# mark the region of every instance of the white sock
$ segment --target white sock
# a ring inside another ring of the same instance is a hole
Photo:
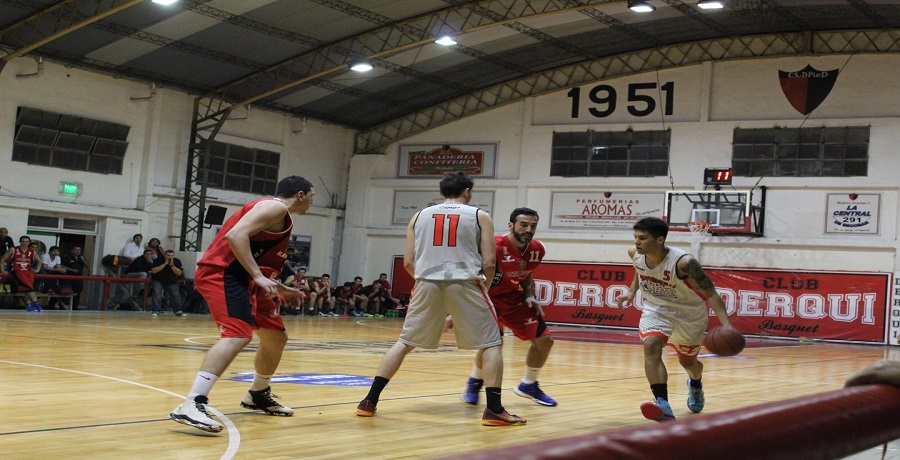
[[[203,371],[199,371],[190,392],[187,397],[188,400],[194,400],[195,396],[201,395],[208,396],[213,386],[217,380],[219,376]]]
[[[260,391],[265,389],[270,386],[271,379],[273,375],[264,375],[256,373],[253,381],[250,388],[250,391]]]
[[[479,366],[473,364],[472,373],[471,372],[471,377],[475,379],[483,379],[483,372],[482,368],[478,367]]]
[[[531,384],[535,383],[538,379],[538,375],[541,369],[542,368],[534,368],[526,366],[526,370],[525,375],[522,380],[522,383]]]

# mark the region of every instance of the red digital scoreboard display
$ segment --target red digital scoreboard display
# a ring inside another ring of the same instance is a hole
[[[732,185],[732,168],[706,168],[704,174],[703,185]]]

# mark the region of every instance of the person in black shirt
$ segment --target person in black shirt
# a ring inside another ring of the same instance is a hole
[[[182,303],[180,289],[178,282],[179,277],[183,275],[183,267],[181,261],[176,258],[173,250],[165,250],[164,257],[155,259],[153,266],[150,271],[153,289],[153,298],[151,303],[152,315],[156,316],[161,312],[162,298],[164,291],[168,293],[169,303],[172,309],[178,316],[182,315]]]
[[[144,249],[142,257],[138,257],[131,261],[126,270],[124,276],[128,278],[145,279],[150,277],[150,271],[153,267],[154,261],[152,257],[153,251]],[[135,286],[150,286],[147,284],[133,283],[129,283],[124,286],[117,284],[122,289],[118,289],[110,300],[111,304],[128,302],[134,311],[141,310],[141,307],[131,298],[134,296]]]
[[[77,245],[72,247],[71,252],[66,255],[61,257],[61,263],[66,269],[66,274],[73,276],[84,276],[89,274],[89,263],[82,254],[82,247]],[[80,304],[80,294],[83,290],[84,283],[81,279],[69,281],[68,284],[74,294],[72,303],[73,309],[77,308]],[[61,288],[66,284],[60,283]]]

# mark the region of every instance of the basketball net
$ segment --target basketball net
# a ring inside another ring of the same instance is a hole
[[[693,256],[699,260],[700,252],[700,242],[708,236],[711,223],[706,221],[690,221],[688,224],[691,235],[691,252]]]

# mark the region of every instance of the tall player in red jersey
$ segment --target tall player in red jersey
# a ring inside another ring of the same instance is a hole
[[[195,286],[207,302],[212,316],[221,332],[221,338],[207,353],[185,402],[169,415],[172,420],[210,432],[222,432],[223,425],[207,413],[208,395],[216,381],[240,352],[251,340],[255,329],[260,339],[255,359],[255,375],[249,391],[240,406],[278,416],[292,416],[293,409],[283,406],[273,399],[269,383],[277,368],[288,338],[274,300],[275,296],[294,297],[297,292],[276,281],[287,257],[287,243],[293,227],[291,214],[304,215],[312,203],[315,192],[310,181],[298,176],[289,176],[278,183],[275,197],[256,200],[245,205],[227,220],[200,260],[195,275]]]
[[[557,402],[542,391],[537,381],[539,372],[546,362],[554,341],[544,320],[541,306],[533,296],[534,292],[532,273],[539,266],[546,252],[542,242],[534,238],[539,218],[538,213],[531,208],[517,208],[511,213],[508,225],[509,232],[505,235],[495,237],[497,268],[489,293],[496,310],[500,327],[508,327],[519,339],[531,342],[526,359],[526,372],[518,387],[513,390],[518,395],[545,406],[556,406]],[[482,373],[482,353],[478,351],[472,372],[462,396],[466,403],[474,405],[478,404],[479,392],[483,384]]]

